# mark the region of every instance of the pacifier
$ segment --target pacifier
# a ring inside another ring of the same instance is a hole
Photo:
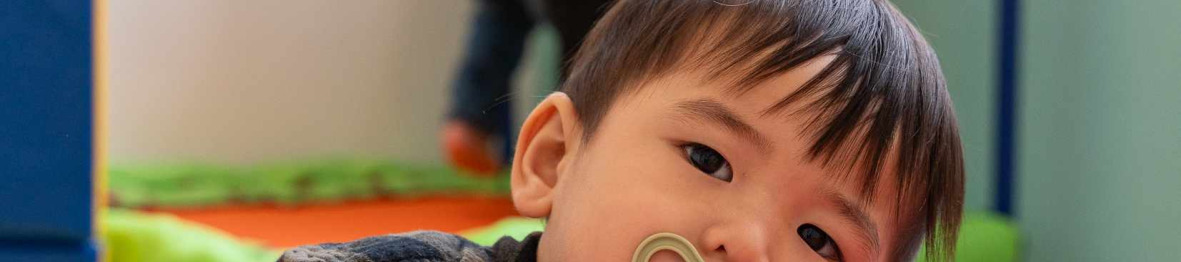
[[[633,256],[632,262],[648,262],[657,252],[665,250],[671,251],[677,254],[686,262],[705,262],[701,256],[690,242],[681,236],[671,233],[657,233],[645,239],[636,250]]]

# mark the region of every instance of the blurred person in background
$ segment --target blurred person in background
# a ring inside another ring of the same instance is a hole
[[[509,100],[512,77],[520,62],[528,35],[539,22],[549,23],[555,28],[560,38],[561,61],[560,81],[564,80],[567,73],[567,63],[586,34],[605,10],[609,0],[478,0],[478,6],[471,23],[472,30],[467,43],[466,53],[453,83],[452,98],[448,118],[441,132],[441,143],[450,164],[469,173],[491,176],[501,169],[512,155],[512,143],[508,139],[514,137],[511,116],[512,106]],[[493,141],[501,141],[502,146],[499,150],[493,146]]]

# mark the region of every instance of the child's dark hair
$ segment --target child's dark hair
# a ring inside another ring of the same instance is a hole
[[[572,99],[588,143],[613,102],[623,94],[634,93],[643,82],[684,70],[706,73],[709,79],[729,82],[737,95],[767,80],[821,56],[831,56],[832,62],[803,86],[763,113],[798,116],[808,112],[807,134],[813,141],[809,152],[813,160],[842,169],[860,179],[862,196],[869,201],[884,171],[896,173],[899,236],[895,250],[887,250],[890,257],[899,261],[912,259],[920,244],[925,242],[928,261],[952,260],[961,214],[964,176],[961,144],[952,106],[936,56],[917,30],[889,2],[877,0],[619,0],[589,34],[571,65],[570,76],[561,88]],[[786,110],[795,103],[802,103],[799,110]]]

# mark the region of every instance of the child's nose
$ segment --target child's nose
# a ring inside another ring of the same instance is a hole
[[[769,261],[768,246],[764,232],[758,225],[745,223],[730,223],[712,226],[705,231],[699,249],[706,261],[719,261],[764,262]]]

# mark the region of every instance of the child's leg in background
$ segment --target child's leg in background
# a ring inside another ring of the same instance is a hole
[[[465,56],[454,84],[449,120],[444,129],[443,142],[448,156],[453,164],[462,169],[483,174],[493,173],[499,169],[501,159],[493,157],[486,142],[495,137],[506,138],[511,136],[511,100],[509,96],[512,77],[520,61],[527,37],[535,22],[522,0],[483,0],[478,3],[478,10],[474,18]]]

